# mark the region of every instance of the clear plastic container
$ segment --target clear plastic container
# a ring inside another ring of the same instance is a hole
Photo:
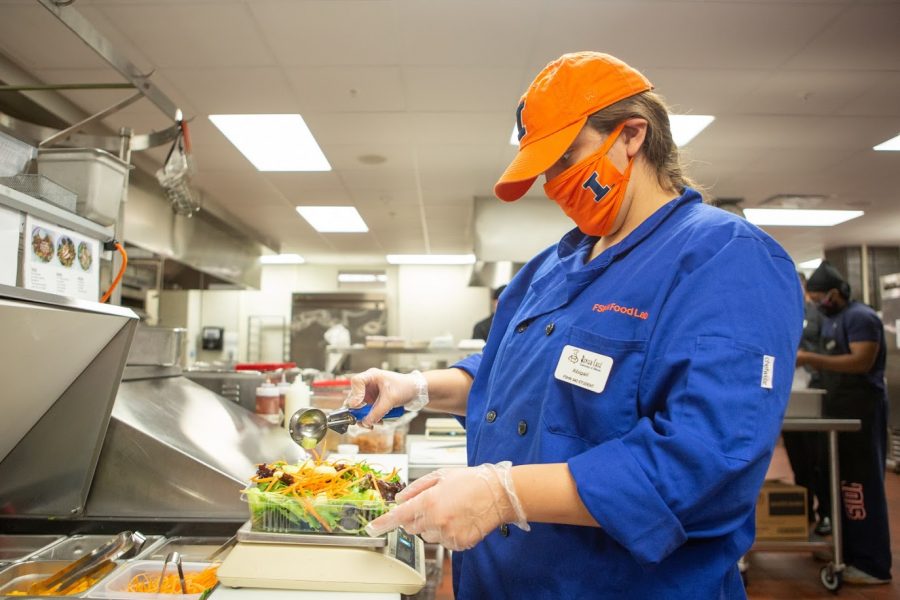
[[[85,597],[94,598],[129,600],[154,599],[174,599],[196,600],[200,598],[202,592],[188,594],[174,593],[128,592],[128,586],[135,577],[143,575],[155,584],[158,580],[162,570],[163,562],[158,560],[137,560],[128,563],[121,567],[89,592]],[[197,562],[182,562],[184,575],[189,581],[189,575],[200,573],[213,565],[209,563]],[[170,563],[166,568],[166,577],[177,576],[176,566]]]
[[[354,444],[358,446],[360,453],[367,454],[380,454],[393,452],[394,448],[394,433],[395,427],[389,421],[381,424],[376,424],[372,429],[368,429],[354,425],[349,427],[347,432],[341,437],[341,444]]]
[[[366,535],[364,529],[368,523],[389,510],[390,505],[380,501],[358,501],[352,502],[337,500],[323,502],[310,500],[305,501],[277,493],[256,491],[243,493],[250,509],[252,530],[275,533],[298,533],[352,535]]]

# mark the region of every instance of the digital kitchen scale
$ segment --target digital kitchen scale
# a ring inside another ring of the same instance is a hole
[[[381,537],[253,532],[249,520],[236,532],[238,542],[218,569],[217,577],[224,586],[235,587],[328,591],[374,592],[391,592],[414,595],[424,587],[426,580],[424,545],[421,539],[400,529]]]

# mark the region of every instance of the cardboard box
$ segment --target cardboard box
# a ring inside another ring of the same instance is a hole
[[[773,481],[764,483],[758,499],[756,511],[756,540],[787,540],[806,541],[808,537],[808,528],[806,492],[804,487]]]

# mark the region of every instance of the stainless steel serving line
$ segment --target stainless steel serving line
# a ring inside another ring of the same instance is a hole
[[[144,570],[157,571],[173,550],[183,557],[185,568],[200,569],[227,559],[239,528],[250,514],[239,493],[260,462],[299,461],[306,456],[283,428],[267,422],[240,405],[184,377],[173,352],[183,331],[173,330],[170,344],[165,330],[141,331],[137,316],[127,309],[0,285],[0,326],[6,351],[0,369],[5,388],[0,403],[0,541],[0,598],[7,591],[22,591],[124,531],[140,531],[148,540],[137,556],[117,559],[115,568],[86,590],[67,597],[120,597],[131,576]],[[291,597],[325,598],[336,592],[246,588],[234,590],[221,585],[210,595],[214,600]],[[402,556],[389,549],[365,558],[381,566],[368,571],[377,582]],[[376,600],[400,600],[399,590],[383,584],[381,594],[354,593],[354,597]],[[440,573],[439,556],[415,562],[420,573]],[[309,554],[322,562],[322,552],[314,547]]]

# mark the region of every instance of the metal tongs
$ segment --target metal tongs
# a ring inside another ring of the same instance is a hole
[[[169,563],[173,564],[176,566],[182,594],[187,594],[181,556],[179,552],[173,551],[166,556],[157,585],[157,592],[161,594],[162,585],[165,579],[166,570]]]
[[[111,571],[116,566],[114,560],[135,554],[140,551],[146,540],[145,536],[138,532],[125,531],[120,533],[110,541],[75,561],[67,565],[47,578],[32,584],[28,590],[28,595],[45,595],[52,591],[62,595],[79,580],[86,577],[101,577]]]
[[[341,434],[345,433],[349,427],[364,419],[371,412],[372,405],[367,404],[362,407],[353,409],[343,408],[327,414],[322,410],[315,408],[310,408],[299,410],[291,416],[289,424],[290,435],[295,442],[305,449],[311,449],[324,439],[327,429],[331,429]],[[407,411],[401,406],[391,409],[383,418],[399,418]]]

